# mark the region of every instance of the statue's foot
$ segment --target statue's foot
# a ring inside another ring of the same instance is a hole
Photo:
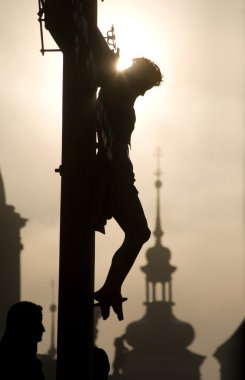
[[[123,320],[124,319],[123,314],[122,303],[126,301],[128,299],[123,297],[122,298],[121,294],[114,294],[107,292],[103,290],[98,291],[94,293],[94,299],[99,302],[93,306],[100,306],[102,318],[105,320],[109,317],[110,313],[110,308],[111,306],[114,312],[115,312],[117,316],[119,321]]]

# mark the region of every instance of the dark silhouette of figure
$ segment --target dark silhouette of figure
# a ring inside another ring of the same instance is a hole
[[[42,321],[42,307],[31,302],[24,301],[14,304],[8,311],[5,331],[0,344],[0,380],[15,380],[19,379],[32,380],[44,380],[44,376],[42,370],[42,363],[37,357],[37,345],[42,339],[43,332],[45,331]]]
[[[125,336],[124,334],[123,336],[119,337],[114,340],[115,352],[115,358],[113,364],[113,375],[117,376],[122,374],[123,372],[123,368],[125,361],[126,356],[129,351],[129,349],[125,346],[124,342]]]
[[[94,364],[93,379],[96,380],[107,380],[108,378],[109,373],[110,369],[110,366],[108,357],[104,349],[94,346]]]
[[[124,71],[112,73],[102,81],[97,103],[97,127],[98,149],[96,162],[94,194],[92,212],[92,222],[94,229],[103,233],[107,219],[114,218],[124,232],[125,236],[123,243],[113,256],[112,262],[105,282],[101,289],[94,293],[94,298],[98,301],[103,319],[107,319],[110,314],[110,307],[112,307],[119,320],[123,319],[122,303],[127,299],[121,296],[121,288],[124,281],[144,243],[149,239],[150,233],[141,203],[138,196],[138,192],[134,185],[135,178],[132,163],[129,157],[129,149],[136,119],[134,108],[134,104],[138,96],[143,95],[154,86],[159,86],[162,81],[162,75],[158,66],[150,60],[143,58],[134,58],[132,65]]]

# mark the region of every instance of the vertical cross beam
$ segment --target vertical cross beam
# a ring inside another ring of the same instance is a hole
[[[96,12],[97,4],[96,0],[45,0],[46,26],[58,44],[63,53],[63,100],[62,123],[62,163],[60,168],[61,180],[60,246],[59,278],[58,323],[57,372],[57,380],[78,379],[92,380],[93,340],[93,304],[94,270],[94,235],[89,224],[89,207],[91,192],[90,183],[91,170],[95,156],[95,98],[96,88],[93,82],[93,74],[90,48],[96,26]]]

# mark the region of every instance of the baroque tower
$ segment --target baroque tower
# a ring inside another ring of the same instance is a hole
[[[158,166],[156,174],[157,178],[155,185],[157,192],[156,222],[154,234],[155,238],[155,245],[147,250],[146,254],[147,264],[140,269],[145,273],[146,285],[146,296],[145,300],[146,312],[142,319],[129,324],[124,335],[114,341],[120,340],[120,345],[116,346],[115,361],[113,366],[114,372],[111,379],[116,380],[120,378],[124,380],[133,380],[137,379],[146,380],[184,380],[200,380],[200,373],[199,368],[205,357],[191,352],[187,347],[191,344],[194,338],[194,329],[190,324],[179,320],[173,315],[173,306],[172,275],[177,268],[170,264],[171,251],[162,244],[162,240],[163,232],[161,227],[160,206],[160,191],[162,184],[160,177],[161,173]],[[132,347],[129,351],[124,343]],[[125,354],[123,358],[123,351]]]
[[[0,337],[5,326],[6,315],[9,308],[12,304],[20,301],[20,283],[21,279],[20,272],[20,253],[23,247],[21,243],[20,229],[25,226],[27,219],[22,218],[16,211],[14,207],[6,204],[5,191],[2,177],[0,171]]]

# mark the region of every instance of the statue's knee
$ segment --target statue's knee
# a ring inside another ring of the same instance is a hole
[[[143,231],[141,231],[140,237],[139,237],[142,244],[143,244],[148,241],[151,235],[151,232],[147,226]]]
[[[129,242],[132,242],[132,244],[142,245],[149,240],[150,236],[151,236],[151,232],[147,226],[144,227],[146,228],[140,228],[128,231],[125,231],[125,240]]]
[[[151,232],[149,228],[148,227],[146,233],[145,238],[145,242],[146,242],[150,239],[151,235]]]

